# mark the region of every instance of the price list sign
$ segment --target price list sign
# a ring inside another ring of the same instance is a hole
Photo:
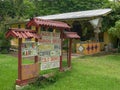
[[[45,70],[59,67],[60,66],[60,62],[61,48],[61,44],[60,33],[47,32],[43,31],[41,33],[42,37],[43,38],[39,40],[38,49],[38,54],[41,60],[41,70]]]

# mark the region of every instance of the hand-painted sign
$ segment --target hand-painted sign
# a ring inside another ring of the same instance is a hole
[[[39,46],[38,46],[40,51],[49,51],[54,49],[54,45],[52,44],[44,44],[40,43]]]
[[[42,39],[40,39],[38,43],[33,42],[29,41],[28,43],[28,41],[23,43],[22,46],[22,57],[26,57],[39,55],[39,56],[41,59],[41,70],[44,70],[54,68],[59,67],[59,64],[61,52],[61,44],[60,33],[56,33],[48,32],[43,31],[42,33],[41,31]]]
[[[60,33],[55,33],[42,31],[41,33],[42,37],[43,38],[39,40],[38,49],[39,49],[38,54],[39,52],[39,56],[41,59],[41,70],[45,70],[59,67],[60,65],[59,66],[61,51],[61,44]]]
[[[56,56],[60,56],[61,55],[61,51],[59,50],[52,50],[54,51],[50,50],[52,51],[42,51],[44,52],[40,51],[39,54],[39,56],[42,57],[47,57]]]
[[[45,70],[59,67],[60,66],[59,61],[60,63],[59,59],[60,61],[60,57],[56,56],[52,57],[41,57],[41,70]]]
[[[37,47],[36,43],[31,41],[27,41],[27,42],[22,43],[22,57],[36,56],[37,54]]]

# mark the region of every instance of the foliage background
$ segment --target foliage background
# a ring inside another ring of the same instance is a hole
[[[103,32],[109,29],[109,28],[114,26],[116,21],[119,20],[120,20],[120,3],[116,2],[111,2],[108,0],[0,0],[0,33],[0,38],[1,40],[5,40],[4,33],[5,33],[7,29],[5,26],[6,23],[15,22],[16,20],[18,21],[22,21],[20,20],[26,19],[37,16],[47,15],[61,13],[70,12],[79,11],[88,10],[104,8],[112,8],[112,13],[110,14],[106,17],[104,17],[103,21],[103,25],[102,30]],[[0,47],[2,46],[0,43]],[[3,44],[6,45],[8,44]],[[6,30],[4,29],[6,28]]]

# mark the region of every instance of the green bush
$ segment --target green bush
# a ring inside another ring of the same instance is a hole
[[[0,46],[1,50],[0,48],[0,53],[5,54],[9,53],[10,43],[10,41],[4,38],[0,41]]]
[[[0,53],[3,54],[8,54],[9,52],[9,50],[7,48],[2,50],[1,51]]]
[[[7,54],[5,53],[9,53],[10,43],[10,39],[8,37],[7,39],[5,35],[8,30],[9,26],[8,28],[5,24],[5,21],[3,21],[2,23],[1,21],[0,28],[0,53]]]

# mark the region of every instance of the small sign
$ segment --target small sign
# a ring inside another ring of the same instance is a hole
[[[53,57],[41,57],[41,70],[45,70],[59,67],[60,66],[59,61],[60,63],[60,57],[55,56]]]

